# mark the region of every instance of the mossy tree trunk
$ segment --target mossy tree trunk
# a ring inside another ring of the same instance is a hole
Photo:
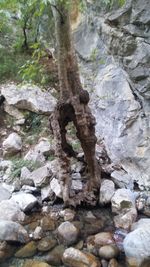
[[[55,0],[53,3],[53,10],[55,21],[56,35],[58,55],[58,69],[60,88],[60,98],[54,112],[51,116],[50,120],[54,136],[56,140],[56,156],[58,156],[60,163],[59,179],[62,189],[64,203],[75,205],[82,201],[87,197],[87,193],[99,188],[100,184],[100,172],[95,155],[96,136],[95,135],[95,120],[88,106],[89,99],[89,95],[87,91],[83,89],[80,80],[77,61],[72,41],[69,13],[69,8],[61,0]],[[72,201],[70,195],[70,188],[71,186],[69,156],[76,156],[71,145],[67,143],[66,134],[66,127],[69,122],[73,122],[76,129],[76,134],[81,144],[84,154],[88,169],[88,184],[83,192],[81,199],[75,200]]]

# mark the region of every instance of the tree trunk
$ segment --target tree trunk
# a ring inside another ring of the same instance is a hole
[[[71,37],[70,21],[69,14],[69,8],[62,2],[55,0],[53,3],[53,10],[55,21],[56,34],[58,54],[58,69],[60,88],[60,98],[54,112],[51,116],[50,120],[52,129],[56,140],[56,156],[58,156],[60,163],[59,180],[62,188],[64,204],[73,204],[76,205],[78,201],[74,199],[72,203],[70,196],[70,186],[71,186],[69,156],[76,156],[71,145],[67,143],[66,136],[66,127],[69,122],[73,122],[74,125],[77,131],[76,133],[77,137],[80,141],[84,154],[88,169],[88,185],[82,195],[84,202],[87,195],[87,193],[99,188],[100,184],[100,172],[95,155],[96,136],[95,135],[95,119],[92,115],[89,106],[88,108],[89,96],[87,91],[83,89],[80,80],[77,61]]]

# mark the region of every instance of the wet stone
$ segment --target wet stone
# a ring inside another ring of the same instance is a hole
[[[102,258],[107,260],[117,257],[118,253],[119,252],[117,247],[114,245],[105,245],[107,246],[102,246],[99,250],[99,256]]]
[[[57,243],[56,239],[49,237],[45,237],[43,238],[39,241],[39,242],[37,247],[39,251],[48,251],[55,247],[57,244]]]
[[[77,242],[78,239],[79,231],[73,224],[67,221],[68,222],[63,222],[58,228],[58,236],[60,240],[61,241],[65,244],[68,245],[68,246],[73,244]]]
[[[33,241],[30,242],[21,248],[15,253],[15,257],[22,258],[31,257],[35,255],[37,251],[37,247],[35,242]]]

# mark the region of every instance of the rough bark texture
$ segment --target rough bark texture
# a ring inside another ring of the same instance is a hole
[[[77,204],[81,201],[85,201],[85,198],[88,198],[87,192],[91,192],[95,189],[99,188],[100,182],[100,171],[96,160],[95,153],[96,136],[95,135],[95,119],[92,115],[88,105],[89,99],[89,95],[87,91],[83,89],[79,77],[78,66],[74,49],[72,44],[71,37],[69,14],[68,8],[62,3],[60,5],[59,1],[54,1],[54,14],[55,20],[58,55],[58,67],[60,87],[60,98],[54,112],[51,116],[50,120],[56,143],[56,155],[59,159],[60,163],[59,180],[62,188],[63,198],[65,204]],[[71,145],[67,143],[66,136],[66,127],[69,122],[73,122],[74,125],[77,131],[76,133],[77,137],[80,141],[85,157],[88,169],[88,184],[81,197],[73,200],[74,203],[71,202],[70,188],[71,184],[70,175],[70,171],[69,156],[76,156]],[[90,201],[92,201],[91,195],[89,194]]]

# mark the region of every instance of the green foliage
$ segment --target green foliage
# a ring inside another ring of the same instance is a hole
[[[19,74],[19,70],[20,68],[27,58],[27,56],[23,54],[16,54],[12,51],[7,50],[9,49],[4,48],[0,48],[0,82],[2,82],[8,79],[11,79],[17,81],[21,81],[21,78]]]
[[[38,168],[41,167],[41,164],[37,162],[27,160],[21,159],[14,159],[13,161],[12,159],[13,166],[11,172],[11,176],[13,179],[17,177],[20,177],[21,171],[21,170],[23,167],[27,167],[30,171],[33,171]]]

